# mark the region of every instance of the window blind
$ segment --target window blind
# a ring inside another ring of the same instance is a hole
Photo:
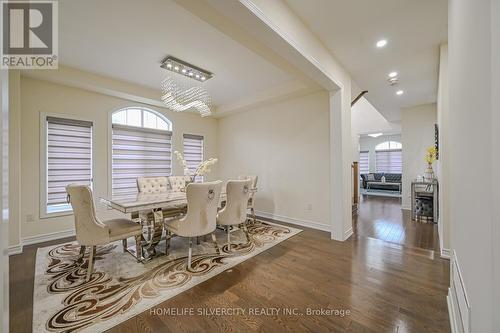
[[[360,151],[359,156],[359,173],[361,174],[365,174],[369,173],[369,151]]]
[[[70,184],[92,185],[92,122],[82,121],[52,117],[47,117],[47,182],[46,209],[48,213],[70,210],[71,208],[66,199],[67,195],[66,190],[66,186]]]
[[[391,173],[402,173],[402,150],[380,150],[376,152],[376,164],[377,172],[382,173],[380,172]]]
[[[137,193],[137,177],[143,177],[167,176],[171,175],[171,164],[172,131],[144,128],[113,124],[112,127],[112,194],[114,199],[122,199],[135,197]]]
[[[192,175],[194,173],[199,165],[203,160],[203,140],[204,140],[203,136],[188,134],[183,134],[183,151],[187,166]],[[203,176],[196,177],[196,181],[203,181]]]

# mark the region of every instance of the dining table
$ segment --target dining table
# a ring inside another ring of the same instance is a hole
[[[110,209],[113,209],[125,214],[130,214],[132,220],[142,225],[143,229],[139,250],[142,253],[136,253],[136,246],[129,247],[125,250],[142,262],[148,261],[158,256],[167,254],[166,252],[158,251],[157,246],[161,240],[173,236],[166,232],[164,237],[164,223],[165,219],[178,218],[187,213],[187,204],[188,206],[186,191],[177,192],[167,191],[168,192],[151,194],[147,193],[141,193],[124,197],[100,197],[100,202]],[[225,191],[220,194],[219,205],[219,209],[225,205],[227,198]],[[250,193],[254,193],[258,190],[256,189],[249,189]]]

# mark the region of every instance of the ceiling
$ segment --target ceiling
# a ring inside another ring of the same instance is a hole
[[[167,55],[171,55],[213,72],[216,76],[205,83],[216,106],[234,103],[251,95],[259,94],[273,87],[287,85],[297,79],[286,71],[258,55],[172,1],[168,0],[150,0],[146,2],[133,0],[109,0],[105,1],[93,0],[66,0],[59,3],[60,64],[153,88],[159,91],[161,81],[166,74],[166,70],[160,68],[160,62]]]
[[[388,121],[400,121],[401,108],[427,103],[436,102],[437,95],[439,44],[447,41],[447,0],[307,0],[284,0],[289,6],[321,40],[334,56],[351,74],[353,79],[362,90],[368,90],[367,98]],[[393,71],[399,72],[400,83],[392,88],[387,81],[387,74]],[[387,46],[380,49],[375,47],[376,42],[383,38],[388,40]],[[396,96],[395,92],[400,89],[405,91],[404,95]]]

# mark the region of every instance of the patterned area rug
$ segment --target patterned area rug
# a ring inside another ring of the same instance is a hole
[[[282,226],[268,222],[259,221],[248,227],[251,242],[248,242],[242,229],[236,229],[231,232],[231,245],[228,249],[226,234],[218,229],[216,234],[221,254],[218,254],[212,242],[203,242],[193,247],[193,271],[186,270],[188,244],[187,239],[176,237],[172,239],[169,256],[158,257],[145,264],[137,263],[131,255],[123,252],[121,241],[97,248],[94,272],[89,282],[85,281],[87,261],[77,262],[80,247],[74,242],[38,249],[36,259],[33,319],[33,332],[102,332],[246,260],[301,232],[300,229]]]

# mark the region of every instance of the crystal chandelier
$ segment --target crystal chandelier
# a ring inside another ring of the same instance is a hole
[[[162,82],[161,86],[162,92],[162,101],[168,108],[178,112],[194,109],[198,111],[202,117],[211,115],[212,100],[210,95],[207,90],[203,87],[203,83],[214,75],[212,73],[173,57],[169,56],[162,63],[161,67],[171,72]]]

